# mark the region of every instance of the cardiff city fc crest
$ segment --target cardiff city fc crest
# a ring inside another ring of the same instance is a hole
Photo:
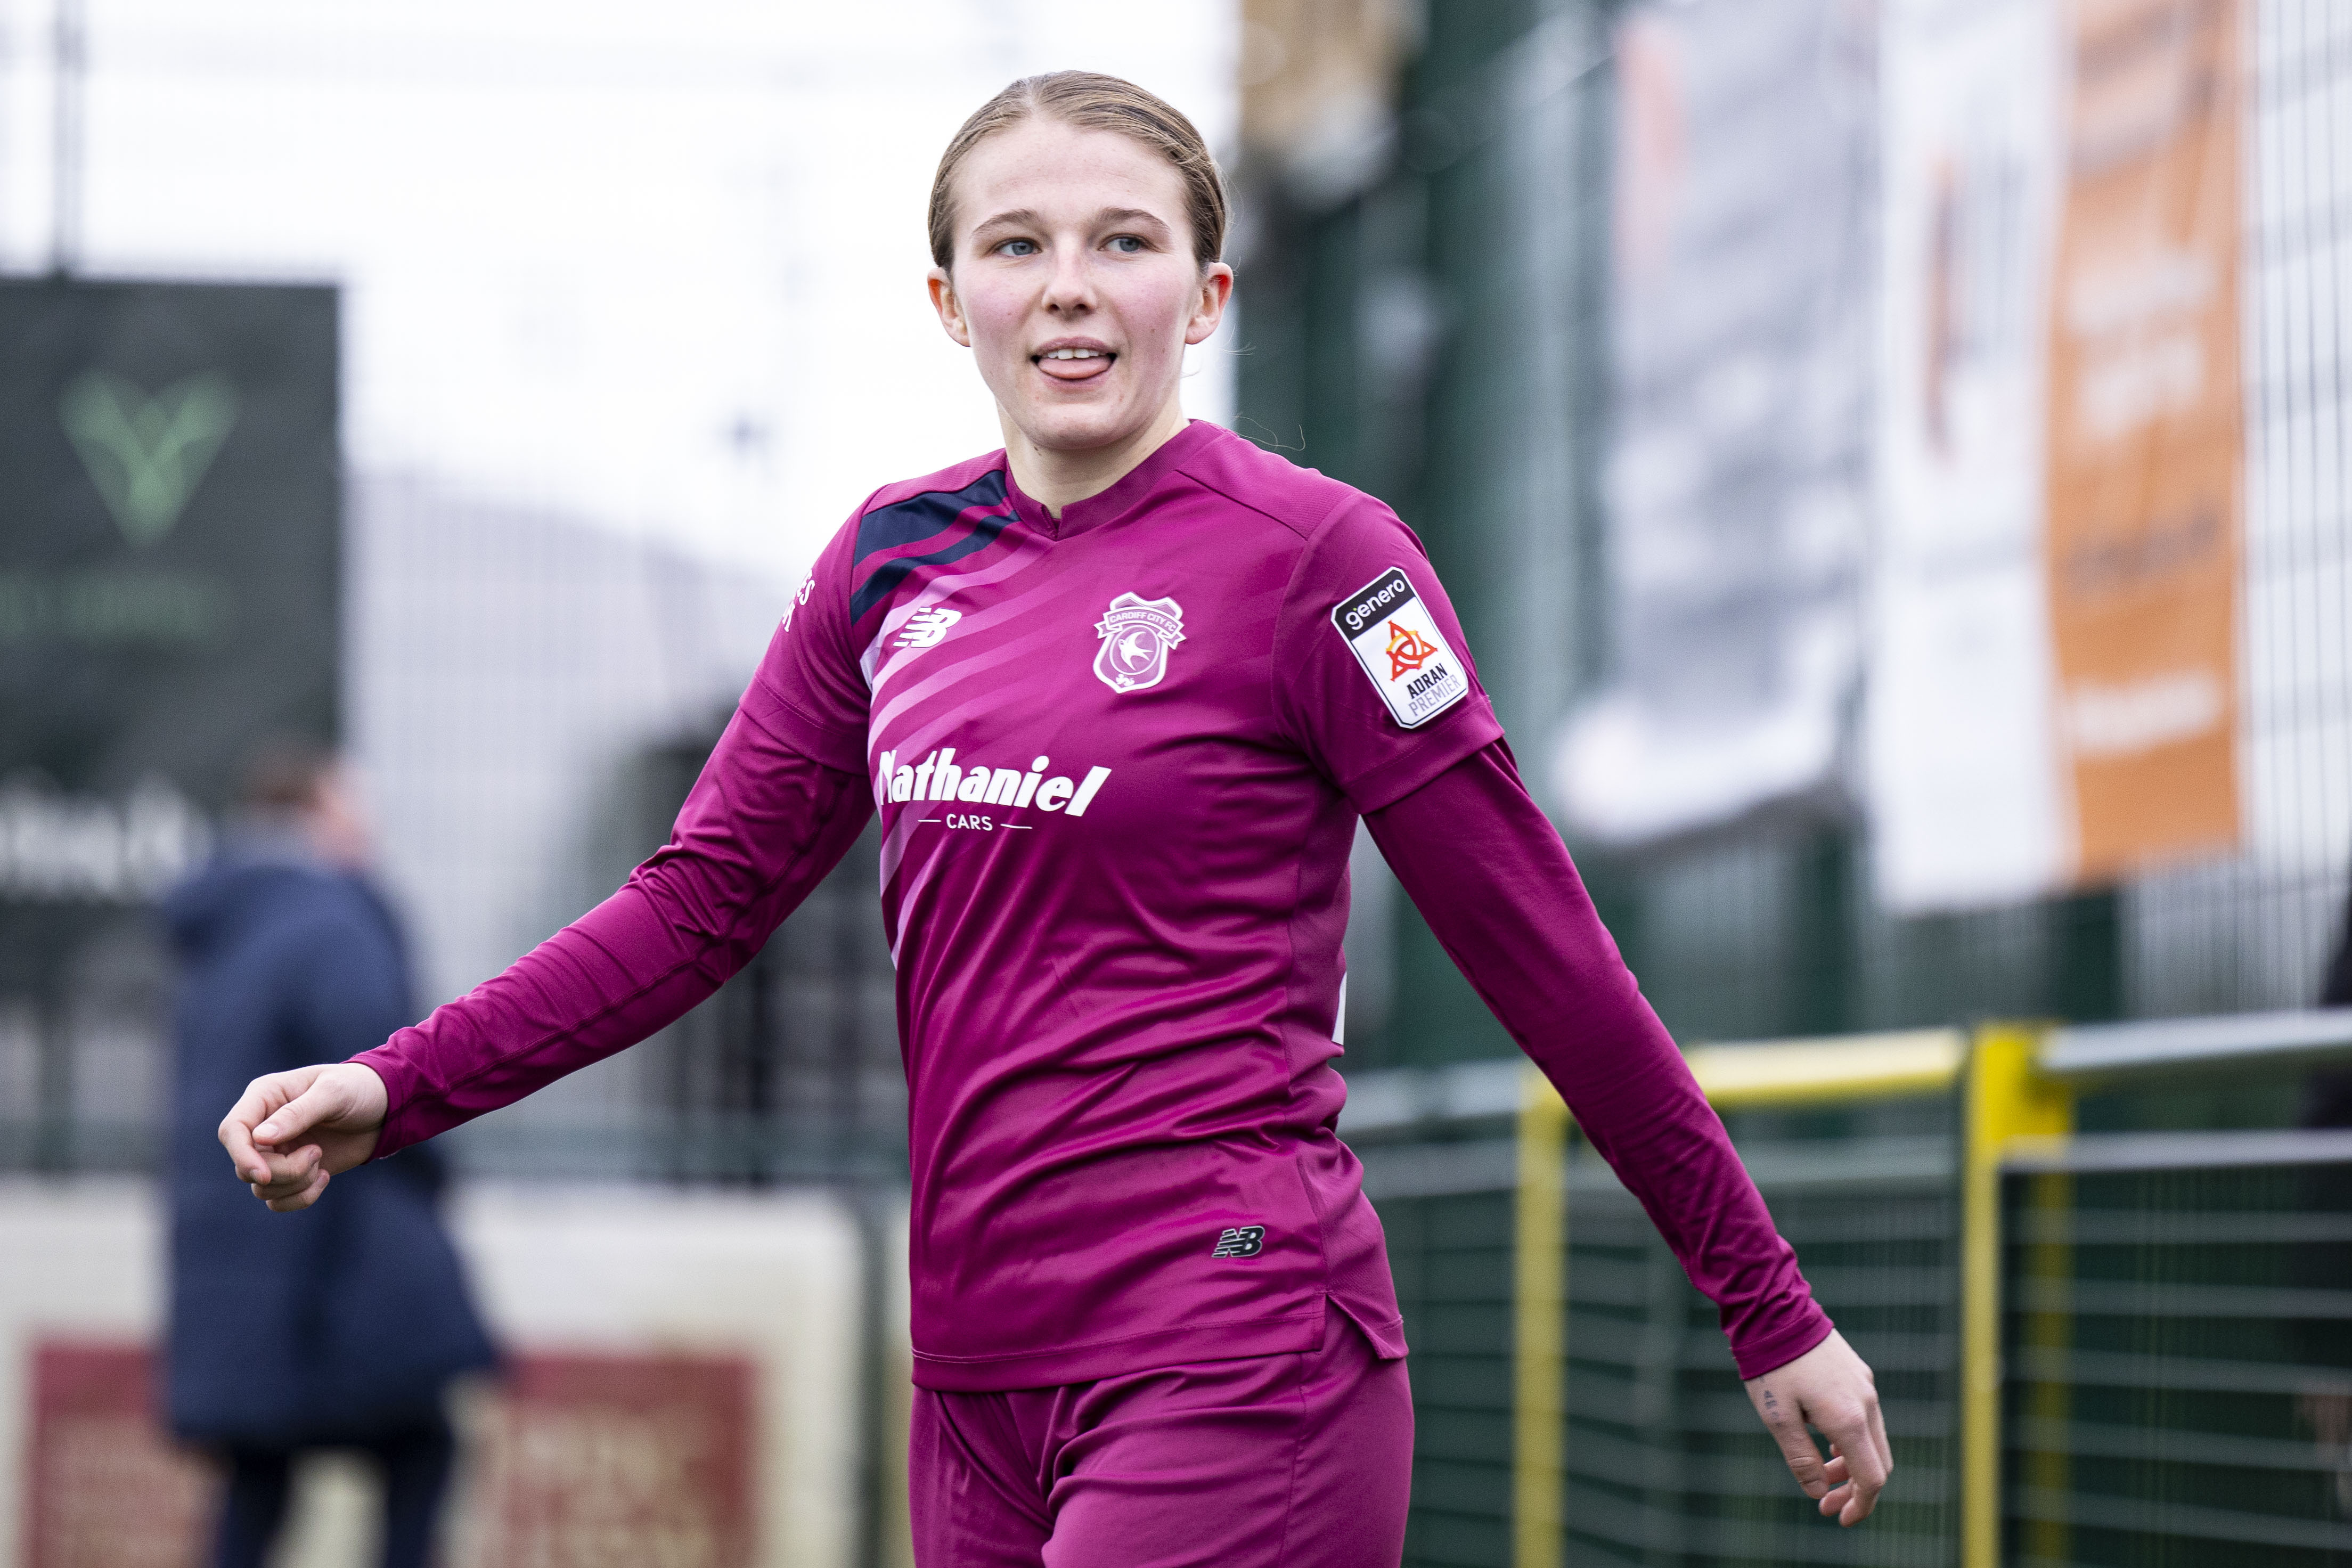
[[[1184,640],[1181,606],[1171,597],[1148,601],[1131,592],[1116,596],[1097,628],[1102,643],[1094,664],[1095,674],[1116,691],[1124,692],[1157,686],[1164,677],[1170,652]]]

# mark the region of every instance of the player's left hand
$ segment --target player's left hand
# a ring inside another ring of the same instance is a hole
[[[1751,1403],[1779,1445],[1799,1486],[1818,1503],[1821,1513],[1849,1528],[1870,1515],[1894,1466],[1871,1369],[1834,1331],[1822,1343],[1797,1359],[1745,1384]],[[1831,1458],[1822,1461],[1809,1427],[1818,1429],[1831,1440]]]

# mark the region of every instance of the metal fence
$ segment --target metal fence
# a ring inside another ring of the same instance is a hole
[[[2352,1558],[2352,1128],[2166,1128],[2159,1089],[2196,1076],[2275,1077],[2352,1040],[2352,1011],[2057,1034],[2042,1053],[2042,1068],[2074,1089],[2077,1123],[2144,1124],[2011,1143],[2002,1162],[2005,1510],[2003,1559],[2039,1568],[2161,1563],[2195,1568],[2261,1559],[2279,1568],[2316,1568]]]
[[[2352,1013],[2054,1030],[2000,1027],[1695,1049],[1691,1060],[1826,1309],[1876,1373],[1899,1474],[1872,1521],[1848,1532],[1815,1517],[1749,1409],[1714,1319],[1630,1195],[1571,1131],[1558,1100],[1514,1063],[1359,1077],[1346,1126],[1388,1230],[1413,1351],[1418,1448],[1408,1563],[1454,1565],[1858,1563],[1906,1568],[2243,1563],[2255,1549],[2284,1564],[2333,1563],[2352,1546],[2352,1131],[2273,1127],[2156,1129],[2211,1113],[2198,1081],[2221,1077],[2266,1090],[2248,1107],[2289,1105],[2313,1059],[2352,1057]]]
[[[465,1174],[504,1178],[653,1181],[740,1186],[835,1183],[877,1197],[907,1183],[906,1089],[896,1020],[895,973],[877,918],[877,838],[872,826],[747,965],[706,1003],[656,1037],[542,1094],[448,1133],[441,1142]],[[0,1170],[69,1173],[156,1171],[167,1140],[162,1089],[126,1093],[0,1097]],[[716,737],[699,725],[676,739],[636,749],[614,772],[583,879],[602,895],[663,842]],[[111,1055],[132,1061],[142,1079],[163,1077],[173,972],[152,940],[120,941],[110,979],[120,1016],[112,1033],[89,1026],[53,1034],[48,1045],[74,1047],[79,1080],[110,1090],[129,1073],[106,1071]],[[144,937],[138,912],[126,921],[131,938]],[[0,1048],[10,1044],[0,1015]]]
[[[635,1076],[627,1100],[602,1115],[517,1116],[512,1109],[449,1136],[470,1173],[528,1177],[635,1178],[746,1186],[822,1181],[863,1188],[903,1188],[907,1178],[906,1091],[896,1016],[895,972],[878,919],[878,834],[872,825],[747,965],[707,1002],[609,1067],[628,1067]],[[663,843],[717,736],[701,730],[634,756],[614,799],[601,878],[611,885]]]
[[[1876,906],[1863,805],[1841,780],[1814,798],[1636,853],[1580,852],[1597,898],[1645,988],[1678,1036],[1723,1038],[1895,1028],[1974,1016],[2158,1017],[2307,1005],[2341,922],[2352,856],[2352,410],[2345,371],[2352,256],[2352,11],[2335,0],[2249,0],[2245,246],[2246,470],[2244,743],[2251,825],[2242,854],[2138,874],[2118,888],[1966,913],[1901,919]],[[1398,76],[1391,147],[1362,188],[1337,198],[1262,174],[1246,183],[1255,237],[1243,262],[1242,429],[1391,501],[1430,546],[1531,776],[1562,712],[1608,677],[1610,523],[1600,483],[1610,421],[1612,189],[1618,86],[1612,29],[1633,5],[1596,0],[1523,0],[1517,4],[1427,6],[1418,50]],[[1409,909],[1400,908],[1394,1008],[1350,1018],[1351,1055],[1365,1067],[1428,1065],[1508,1048]]]

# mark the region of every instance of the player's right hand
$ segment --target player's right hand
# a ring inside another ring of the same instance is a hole
[[[388,1097],[383,1081],[372,1069],[354,1061],[310,1066],[254,1079],[217,1130],[238,1175],[272,1211],[289,1212],[310,1206],[333,1175],[357,1167],[373,1157],[386,1116]]]

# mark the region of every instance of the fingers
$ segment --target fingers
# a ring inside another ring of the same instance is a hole
[[[296,1191],[281,1195],[264,1195],[265,1205],[274,1211],[283,1213],[295,1212],[310,1206],[325,1190],[331,1178],[323,1168],[314,1169]]]
[[[261,1152],[256,1146],[255,1129],[282,1108],[299,1089],[287,1082],[294,1074],[273,1074],[253,1080],[217,1129],[217,1135],[239,1176],[251,1184],[273,1179]]]
[[[1843,1464],[1842,1483],[1820,1498],[1821,1510],[1849,1528],[1869,1516],[1891,1470],[1891,1462],[1878,1433],[1882,1430],[1874,1391],[1864,1402],[1840,1405],[1813,1416],[1832,1441],[1834,1464]]]
[[[256,1145],[283,1148],[322,1122],[331,1121],[343,1110],[342,1097],[334,1093],[320,1069],[298,1069],[310,1075],[310,1081],[252,1129]]]
[[[1818,1500],[1817,1510],[1823,1517],[1842,1520],[1844,1508],[1853,1496],[1850,1469],[1844,1458],[1832,1444],[1832,1457],[1824,1468],[1832,1482],[1831,1489]]]
[[[248,1124],[240,1119],[239,1112],[244,1107],[243,1100],[219,1126],[217,1136],[230,1158],[237,1175],[247,1182],[267,1179],[268,1171],[252,1144]]]
[[[1881,1406],[1875,1396],[1874,1388],[1874,1394],[1869,1403],[1869,1423],[1881,1464],[1880,1483],[1882,1487],[1891,1478],[1895,1467],[1893,1448],[1888,1436]]]
[[[220,1126],[217,1134],[238,1175],[269,1208],[286,1213],[315,1204],[333,1172],[356,1167],[373,1158],[384,1119],[386,1096],[382,1079],[362,1063],[317,1064],[254,1079]]]
[[[1757,1398],[1759,1412],[1771,1436],[1779,1446],[1790,1472],[1808,1498],[1822,1500],[1832,1486],[1823,1461],[1794,1401],[1781,1399],[1777,1391],[1767,1385]]]
[[[260,1179],[247,1181],[257,1195],[266,1200],[291,1196],[309,1186],[323,1164],[323,1152],[317,1144],[306,1144],[290,1151],[264,1151],[257,1157],[260,1168],[266,1173]]]
[[[1820,1345],[1773,1372],[1748,1382],[1749,1396],[1801,1488],[1816,1501],[1822,1513],[1849,1527],[1868,1518],[1893,1469],[1892,1453],[1871,1369],[1834,1331]],[[1830,1458],[1822,1460],[1808,1428],[1816,1428],[1830,1440]]]

